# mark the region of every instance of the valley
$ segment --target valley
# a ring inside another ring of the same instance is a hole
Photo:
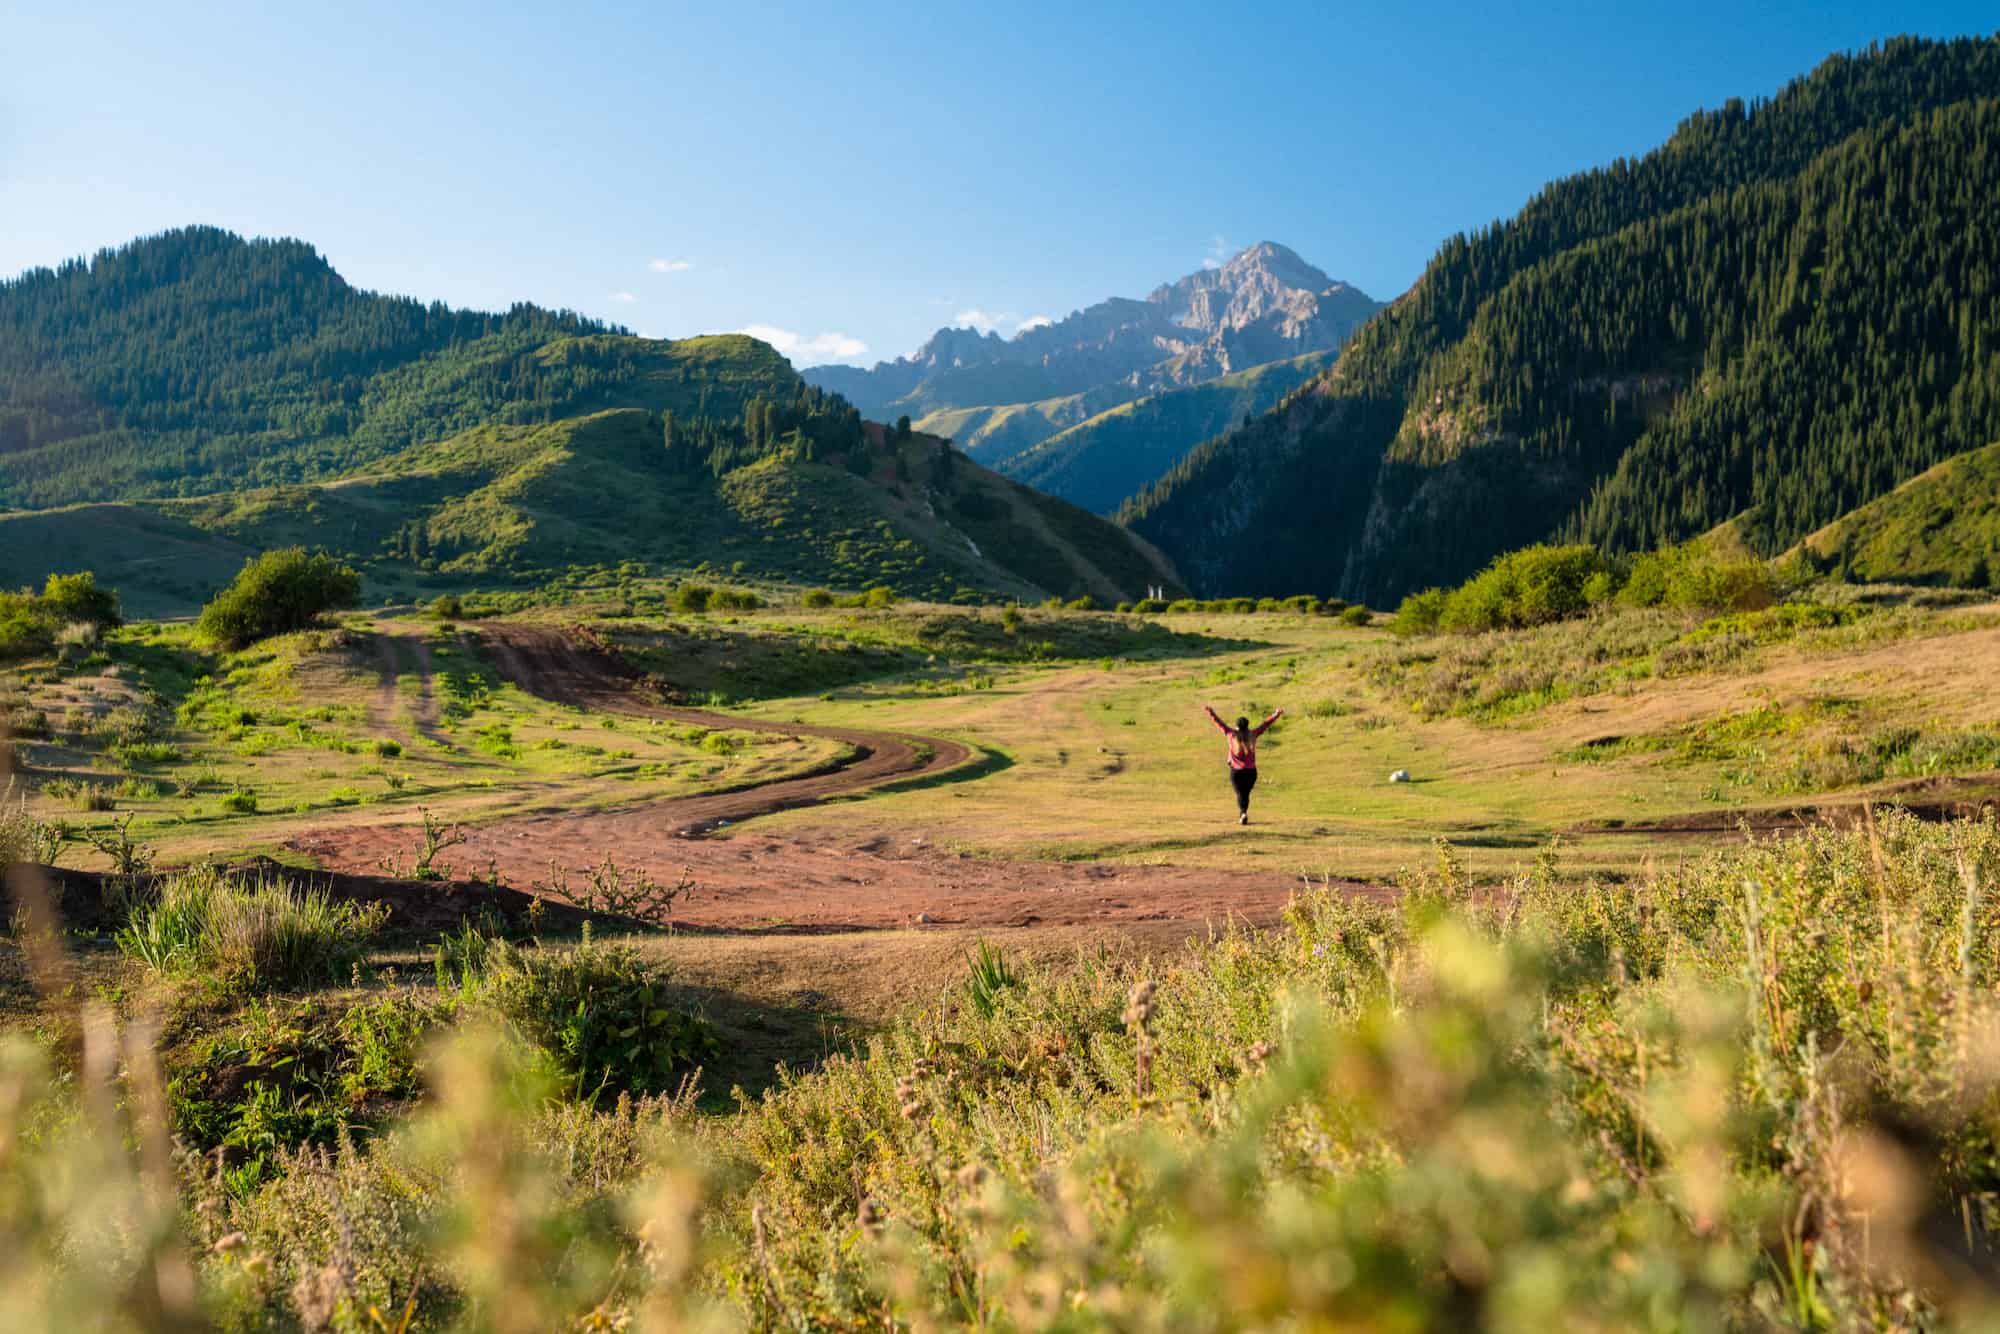
[[[185,109],[271,63],[246,47],[224,81],[188,76],[147,110],[256,182],[254,218],[324,217],[326,244],[183,225],[0,281],[0,1329],[260,1334],[597,1331],[1990,1330],[2000,1313],[2000,211],[2000,36],[1895,36],[1826,57],[1768,93],[1655,121],[1677,50],[1777,60],[1826,16],[1671,15],[1672,39],[1630,16],[1340,16],[1037,15],[954,45],[983,13],[609,16],[586,2],[517,51],[498,11],[443,52],[397,13],[333,99],[274,93],[190,129]],[[72,234],[130,236],[173,195],[140,159],[191,168],[106,98],[64,142],[102,181]],[[338,67],[343,25],[318,24],[286,79]],[[1389,301],[1265,240],[1275,220]],[[362,288],[369,273],[486,303],[492,311]],[[381,180],[313,115],[361,119]],[[67,37],[113,69],[137,35]],[[1275,43],[1314,78],[1265,78]],[[239,126],[283,125],[281,163]],[[392,75],[428,49],[423,91]]]

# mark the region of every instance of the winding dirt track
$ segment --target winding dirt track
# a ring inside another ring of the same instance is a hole
[[[462,874],[492,874],[508,886],[535,890],[566,874],[575,881],[610,854],[620,866],[671,884],[684,873],[697,887],[674,916],[689,926],[717,930],[853,931],[930,924],[945,926],[1121,925],[1275,920],[1297,885],[1292,876],[1195,868],[994,860],[936,850],[943,823],[922,822],[894,833],[776,837],[728,827],[774,812],[860,795],[889,783],[947,775],[974,759],[971,747],[943,738],[772,722],[650,704],[640,681],[615,658],[537,626],[483,626],[482,644],[504,676],[533,694],[597,711],[665,718],[703,726],[829,737],[848,744],[851,754],[812,773],[736,789],[608,811],[534,813],[467,828],[465,841],[441,857]],[[289,844],[334,871],[366,872],[411,853],[417,836],[408,824],[331,829],[303,834]]]
[[[597,711],[660,718],[713,728],[835,739],[851,747],[851,754],[803,775],[685,798],[649,808],[649,824],[673,836],[696,837],[713,832],[717,827],[838,797],[853,796],[892,781],[940,774],[971,760],[971,748],[952,740],[844,728],[772,722],[695,710],[648,705],[640,693],[643,684],[616,657],[581,646],[556,631],[526,626],[495,626],[482,636],[482,644],[503,675],[526,691],[543,698]]]

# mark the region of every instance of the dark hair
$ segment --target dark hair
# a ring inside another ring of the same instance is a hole
[[[1240,733],[1248,731],[1249,727],[1249,723],[1247,717],[1239,716],[1235,724],[1235,730]]]

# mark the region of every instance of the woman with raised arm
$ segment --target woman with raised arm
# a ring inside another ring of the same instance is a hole
[[[1238,717],[1232,728],[1210,707],[1204,706],[1208,716],[1227,737],[1229,773],[1239,809],[1239,824],[1247,826],[1250,794],[1257,780],[1256,740],[1284,714],[1282,709],[1275,710],[1253,729],[1245,717]]]

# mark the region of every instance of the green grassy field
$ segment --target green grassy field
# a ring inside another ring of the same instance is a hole
[[[979,782],[877,795],[860,805],[771,816],[773,831],[925,828],[937,842],[982,856],[1189,864],[1383,880],[1447,837],[1481,873],[1505,873],[1560,835],[1583,867],[1629,871],[1658,853],[1668,831],[1625,832],[1706,814],[1706,835],[1759,812],[2000,769],[2000,713],[1967,672],[2000,646],[2000,609],[1990,604],[1918,606],[1861,603],[1717,618],[1641,610],[1510,634],[1406,640],[1330,618],[1276,613],[1148,617],[918,606],[881,611],[781,607],[696,617],[624,615],[597,623],[604,638],[672,700],[740,710],[748,718],[930,733],[967,741],[1006,762]],[[32,809],[91,831],[122,821],[175,857],[270,845],[311,824],[426,806],[474,820],[556,805],[581,809],[654,800],[811,768],[828,758],[825,740],[705,736],[642,720],[583,717],[503,682],[481,652],[478,625],[353,616],[337,631],[295,636],[234,656],[196,652],[184,627],[141,625],[113,633],[88,663],[29,665],[10,688],[13,712],[48,735],[18,743]],[[1288,710],[1265,742],[1252,826],[1237,828],[1206,704],[1229,716]],[[584,602],[555,615],[557,625],[591,618]]]

